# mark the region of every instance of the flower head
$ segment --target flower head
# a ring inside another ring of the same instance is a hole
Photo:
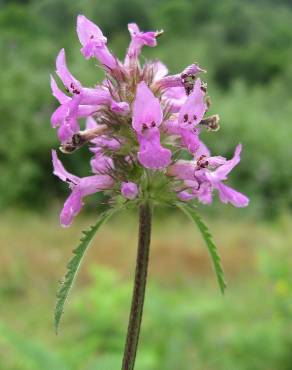
[[[53,150],[53,160],[54,174],[69,185],[71,193],[64,205],[61,215],[61,225],[68,226],[83,207],[83,199],[88,195],[105,190],[113,202],[119,198],[124,202],[140,202],[147,198],[157,202],[168,203],[197,201],[206,204],[211,203],[215,191],[223,203],[230,203],[237,207],[245,207],[248,203],[248,198],[225,184],[229,173],[240,161],[241,144],[237,146],[233,158],[228,160],[221,156],[211,156],[210,152],[200,139],[201,130],[214,131],[219,129],[219,115],[206,116],[209,106],[206,83],[201,80],[204,70],[197,64],[191,64],[180,73],[169,76],[167,67],[159,60],[147,61],[142,66],[138,60],[143,46],[154,47],[161,32],[153,31],[142,32],[134,22],[128,25],[131,41],[123,64],[108,50],[106,38],[99,27],[81,14],[77,18],[77,34],[82,45],[81,52],[86,59],[94,57],[99,60],[105,72],[105,79],[94,87],[86,87],[72,75],[68,68],[64,48],[58,54],[56,62],[56,73],[64,87],[61,89],[52,75],[51,80],[52,93],[60,105],[51,116],[51,125],[56,129],[63,153],[72,153],[82,146],[87,146],[92,155],[88,169],[92,172],[82,178],[73,175],[66,171]]]

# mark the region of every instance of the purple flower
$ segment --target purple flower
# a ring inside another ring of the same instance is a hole
[[[123,64],[108,50],[106,38],[98,26],[83,15],[77,17],[77,33],[82,46],[81,51],[86,60],[94,56],[100,61],[105,72],[105,76],[101,83],[86,87],[68,70],[64,48],[59,53],[56,60],[56,73],[64,86],[64,92],[51,76],[51,91],[61,105],[52,113],[51,124],[57,131],[63,153],[72,153],[81,147],[87,147],[91,155],[89,162],[92,175],[82,178],[74,176],[66,171],[53,151],[54,173],[62,180],[68,183],[72,191],[64,206],[61,215],[61,224],[67,227],[83,205],[83,197],[106,189],[112,204],[121,202],[120,197],[139,202],[147,198],[171,202],[177,197],[179,201],[211,204],[214,191],[218,192],[221,202],[243,207],[248,204],[248,198],[225,184],[229,173],[240,161],[241,145],[237,147],[233,158],[229,160],[221,156],[212,156],[200,139],[201,131],[214,132],[219,129],[219,116],[216,114],[206,117],[210,102],[207,92],[207,84],[197,77],[204,71],[198,64],[190,64],[180,73],[169,76],[167,67],[160,60],[149,60],[140,65],[139,56],[144,45],[154,47],[161,32],[142,32],[134,22],[128,25],[131,41]],[[187,152],[194,160],[181,160],[186,157]]]
[[[231,160],[227,160],[223,157],[219,156],[215,157],[208,157],[203,154],[199,156],[197,154],[195,161],[178,161],[168,169],[168,174],[184,181],[184,184],[188,190],[181,191],[177,188],[179,198],[186,201],[197,198],[203,203],[211,203],[213,189],[218,190],[220,200],[224,203],[230,203],[237,207],[243,207],[247,206],[249,201],[247,197],[224,184],[223,181],[227,180],[227,176],[235,166],[239,163],[240,159],[241,145],[239,144],[236,148],[234,156]],[[206,151],[205,146],[202,151]]]
[[[196,64],[192,64],[186,68],[179,74],[166,76],[162,76],[162,78],[161,79],[156,81],[156,86],[157,86],[163,89],[167,89],[175,87],[182,87],[187,95],[188,95],[192,92],[195,80],[197,75],[202,72],[206,72],[206,71],[202,69]]]
[[[66,171],[62,164],[58,158],[56,153],[53,149],[52,154],[53,164],[54,170],[54,174],[58,177],[63,181],[68,183],[72,191],[70,195],[66,201],[60,215],[60,222],[63,227],[68,227],[72,223],[73,219],[80,211],[83,205],[83,197],[103,190],[112,188],[114,184],[113,180],[110,176],[106,175],[100,175],[90,176],[82,178],[75,176]]]
[[[163,97],[165,101],[165,103],[169,105],[169,110],[173,113],[178,113],[183,105],[187,99],[184,88],[180,87],[173,87],[168,89],[164,92]]]
[[[114,111],[125,114],[129,112],[129,107],[128,103],[124,102],[116,102],[112,97],[109,91],[105,87],[87,88],[82,87],[81,83],[76,79],[73,76],[69,71],[67,67],[66,58],[64,49],[62,49],[58,55],[56,61],[56,72],[59,77],[63,83],[67,91],[74,95],[72,97],[79,97],[80,104],[87,105],[96,105],[94,106],[107,105]],[[58,100],[62,103],[64,100],[64,94],[61,96],[60,93],[55,93],[55,96],[59,96]],[[59,99],[61,98],[61,102]]]
[[[171,161],[171,151],[162,147],[160,143],[160,135],[159,126],[161,125],[163,114],[160,104],[159,99],[155,97],[144,81],[138,84],[133,109],[133,118],[132,125],[137,134],[140,147],[138,154],[138,160],[145,168],[154,169],[159,169],[167,167]]]
[[[183,128],[192,128],[199,123],[202,119],[207,109],[207,107],[204,99],[205,97],[205,92],[202,88],[201,80],[197,79],[194,86],[193,92],[189,95],[187,99],[181,108],[179,112],[178,119],[179,125]]]
[[[73,135],[79,131],[80,127],[78,123],[78,118],[86,117],[98,111],[102,106],[106,105],[114,112],[122,114],[127,114],[129,111],[129,104],[125,102],[116,102],[112,97],[109,91],[105,87],[87,88],[83,88],[81,84],[70,72],[67,67],[66,58],[64,49],[62,49],[58,55],[56,61],[56,72],[63,83],[66,90],[74,96],[70,97],[68,96],[60,90],[52,76],[51,77],[51,85],[52,93],[60,103],[62,105],[56,109],[51,118],[52,127],[58,127],[58,136],[61,142],[63,143],[71,139]]]
[[[170,164],[171,160],[171,151],[162,147],[160,143],[160,133],[159,129],[154,127],[155,128],[148,129],[142,134],[138,134],[138,139],[140,147],[138,154],[138,159],[141,164],[146,168],[151,169],[162,169],[166,167]]]
[[[79,40],[82,45],[81,51],[85,58],[88,59],[94,57],[100,61],[103,65],[113,70],[117,68],[119,64],[116,58],[111,54],[106,45],[107,41],[99,27],[92,22],[83,15],[79,15],[77,18],[77,32]]]
[[[121,194],[126,198],[132,200],[136,198],[139,192],[138,187],[135,183],[131,182],[122,182],[121,187]]]
[[[144,32],[140,31],[139,27],[134,23],[132,23],[128,25],[128,29],[130,33],[131,37],[131,41],[129,46],[125,60],[125,65],[128,66],[137,61],[137,59],[141,52],[142,47],[145,45],[152,47],[155,47],[157,44],[156,37],[161,33],[152,31],[148,32]]]

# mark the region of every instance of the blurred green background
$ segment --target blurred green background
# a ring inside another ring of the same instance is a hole
[[[96,199],[88,200],[87,209],[67,231],[58,226],[58,213],[68,189],[52,175],[50,149],[59,145],[48,121],[57,104],[49,91],[49,74],[55,70],[55,58],[60,48],[65,47],[70,69],[84,84],[92,85],[103,77],[94,60],[86,61],[82,58],[75,28],[76,14],[84,14],[100,26],[109,40],[109,47],[122,59],[129,40],[126,24],[135,20],[143,30],[164,29],[165,33],[156,49],[143,49],[143,58],[160,58],[174,74],[195,61],[209,71],[205,77],[212,100],[212,112],[221,115],[221,131],[203,136],[213,153],[230,156],[239,141],[244,145],[242,161],[231,176],[231,183],[251,198],[250,208],[239,211],[216,203],[210,207],[200,207],[201,213],[208,222],[222,254],[229,287],[224,298],[220,295],[203,243],[193,226],[179,214],[163,210],[156,213],[152,247],[150,275],[140,347],[136,370],[292,370],[292,231],[292,167],[292,119],[292,3],[288,0],[220,0],[155,0],[110,0],[104,1],[82,0],[0,0],[0,209],[0,370],[114,370],[120,367],[129,308],[136,246],[133,230],[137,229],[135,214],[118,215],[100,231],[89,254],[67,308],[59,337],[54,336],[52,318],[57,282],[64,272],[66,263],[81,231],[93,222],[96,211]],[[76,174],[84,175],[89,172],[88,153],[82,149],[78,154],[64,158],[65,165]]]

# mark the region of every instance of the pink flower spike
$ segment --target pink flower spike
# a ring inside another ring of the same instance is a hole
[[[163,114],[158,97],[157,99],[144,81],[143,81],[138,84],[133,109],[133,118],[132,125],[137,133],[141,133],[143,129],[148,128],[155,127],[159,127],[162,121]]]
[[[138,154],[138,159],[141,164],[146,168],[153,169],[162,169],[166,167],[170,164],[171,160],[171,151],[162,147],[160,143],[160,133],[158,127],[153,127],[155,128],[147,129],[142,133],[138,134],[138,139],[140,146]]]
[[[111,54],[106,45],[107,41],[99,27],[92,22],[83,15],[79,15],[77,18],[77,32],[80,43],[84,46],[80,49],[85,58],[88,59],[92,57],[96,57],[101,63],[110,69],[114,69],[118,67],[118,62],[116,58]]]
[[[135,183],[131,182],[122,182],[121,187],[121,193],[123,196],[124,197],[131,200],[136,198],[139,192],[138,187]]]
[[[194,88],[193,92],[189,95],[186,101],[180,110],[178,120],[181,127],[186,128],[192,128],[196,125],[200,123],[207,109],[206,104],[204,100],[205,95],[205,91],[202,90],[201,84],[201,80],[197,78]]]

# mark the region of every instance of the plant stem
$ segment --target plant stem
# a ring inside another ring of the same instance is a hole
[[[146,202],[140,206],[139,215],[139,234],[135,278],[133,292],[131,310],[129,320],[127,335],[122,366],[122,370],[133,370],[134,368],[140,330],[142,318],[145,292],[147,277],[151,231],[151,208],[148,202]]]

